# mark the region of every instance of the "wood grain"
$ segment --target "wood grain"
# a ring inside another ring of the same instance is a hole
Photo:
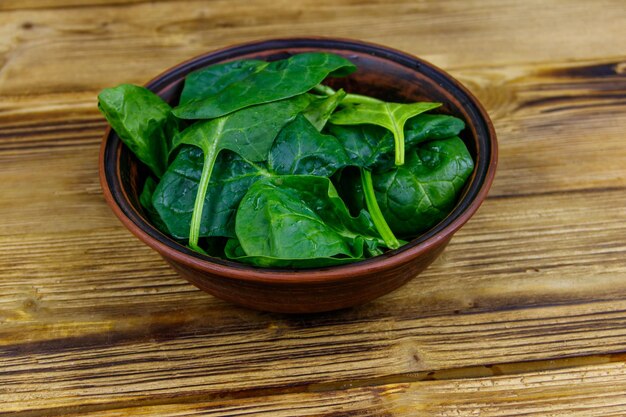
[[[349,388],[344,390],[322,389],[273,395],[227,397],[210,400],[191,397],[183,401],[166,404],[149,404],[139,407],[125,406],[120,404],[119,408],[99,412],[96,407],[81,407],[75,416],[97,417],[112,416],[139,416],[156,415],[164,417],[175,416],[244,416],[249,415],[287,417],[310,416],[410,416],[417,415],[427,417],[458,416],[480,416],[493,417],[512,416],[597,417],[622,416],[626,403],[626,366],[622,363],[609,363],[600,365],[587,365],[574,369],[525,372],[511,376],[486,376],[470,379],[459,379],[433,380],[412,382],[408,381]]]
[[[49,1],[8,2],[6,8],[19,8],[3,12],[3,23],[0,32],[3,69],[0,75],[0,96],[22,97],[26,95],[48,93],[70,93],[88,90],[94,93],[105,87],[122,82],[143,83],[166,68],[195,55],[233,43],[269,37],[319,35],[356,38],[377,42],[413,53],[453,72],[457,68],[474,68],[624,57],[621,42],[610,42],[622,34],[626,11],[620,0],[598,0],[591,6],[584,2],[556,1],[547,6],[544,1],[515,2],[483,1],[468,7],[465,1],[431,2],[369,0],[365,1],[306,0],[296,2],[281,0],[269,6],[266,0],[253,0],[235,4],[227,0],[150,2],[118,1],[112,6],[97,5],[102,1],[90,1],[92,7],[55,8]],[[79,2],[65,0],[58,4],[70,6]],[[549,27],[550,42],[542,30]],[[21,4],[29,10],[19,10]]]
[[[626,349],[626,61],[622,43],[626,10],[620,1],[576,2],[508,2],[312,1],[270,3],[260,0],[235,3],[219,0],[209,2],[75,1],[28,0],[0,2],[0,349],[0,413],[27,416],[60,415],[383,415],[470,416],[537,415],[606,416],[626,414],[623,354]],[[429,270],[405,287],[370,304],[350,310],[314,316],[287,317],[244,310],[212,298],[181,280],[153,251],[138,242],[117,221],[102,199],[97,176],[98,147],[105,124],[94,106],[99,89],[122,82],[143,83],[162,70],[191,56],[232,43],[267,37],[317,34],[358,38],[384,44],[416,54],[451,72],[476,94],[493,118],[500,142],[499,171],[488,200]],[[422,380],[432,372],[446,381]],[[564,368],[547,370],[553,360]]]

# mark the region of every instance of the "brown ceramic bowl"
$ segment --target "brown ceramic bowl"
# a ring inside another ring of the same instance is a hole
[[[299,38],[270,40],[239,45],[202,55],[168,70],[146,85],[171,104],[176,105],[186,75],[190,72],[209,65],[237,59],[252,58],[268,60],[282,59],[292,54],[310,51],[327,51],[345,56],[358,66],[358,71],[346,78],[334,79],[330,83],[333,87],[397,102],[424,101],[443,102],[440,112],[454,115],[464,120],[467,126],[461,134],[475,160],[475,168],[456,207],[444,220],[427,232],[399,249],[371,259],[343,266],[298,270],[263,269],[198,254],[158,231],[149,221],[139,202],[139,194],[147,173],[146,168],[137,161],[112,130],[106,129],[100,156],[100,178],[106,201],[127,228],[140,239],[158,252],[185,278],[199,288],[217,297],[251,308],[275,312],[302,313],[328,311],[365,303],[397,288],[414,278],[439,256],[453,235],[476,211],[486,196],[495,174],[497,155],[495,130],[483,108],[467,89],[443,71],[416,57],[382,46],[351,40],[320,38]]]

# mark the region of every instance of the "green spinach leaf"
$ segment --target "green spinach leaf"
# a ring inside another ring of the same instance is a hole
[[[407,149],[427,140],[436,139],[443,139],[456,136],[464,129],[465,123],[460,119],[449,115],[431,114],[420,114],[408,120],[405,126],[405,141]]]
[[[180,98],[179,105],[183,105],[193,101],[198,101],[216,94],[233,84],[240,81],[261,70],[270,64],[259,60],[239,60],[237,61],[214,65],[200,69],[189,74],[185,78],[184,86]]]
[[[342,101],[347,94],[341,89],[329,96],[316,98],[303,113],[303,114],[318,131],[322,131],[331,115]]]
[[[366,124],[360,125],[346,126],[334,125],[330,124],[326,130],[336,138],[344,148],[353,166],[365,168],[369,170],[379,169],[380,170],[390,169],[394,167],[394,142],[391,132],[379,126]]]
[[[359,181],[354,172],[349,170],[337,178],[341,181],[339,186],[341,194],[347,196],[350,209],[367,207],[378,230],[389,248],[396,248],[399,244],[388,224],[375,196],[372,179],[370,171],[375,170],[379,172],[391,169],[393,165],[391,157],[393,149],[393,140],[389,131],[373,125],[336,126],[331,125],[329,129],[343,144],[351,159],[353,165],[361,168]],[[458,133],[464,127],[464,123],[459,119],[450,116],[438,115],[426,115],[422,114],[410,119],[407,123],[407,127],[413,130],[406,130],[407,146],[414,146],[419,142],[440,137],[447,137]]]
[[[472,158],[462,140],[457,137],[426,142],[409,152],[406,164],[393,170],[374,174],[372,178],[377,201],[386,220],[393,231],[403,237],[414,236],[433,226],[444,218],[452,209],[465,182],[470,175],[474,166]]]
[[[176,116],[183,119],[207,119],[216,118],[250,106],[271,102],[295,96],[302,94],[310,90],[328,76],[345,76],[357,69],[349,60],[337,55],[326,53],[303,53],[291,57],[287,59],[271,62],[266,66],[244,78],[230,84],[225,88],[209,96],[198,99],[193,99],[178,106],[172,111]]]
[[[299,258],[291,259],[260,255],[247,255],[241,246],[240,242],[236,239],[229,239],[224,250],[226,257],[232,260],[260,267],[287,268],[310,268],[325,267],[350,263],[364,259],[363,257],[352,257],[354,256],[336,257],[329,256],[321,257],[317,256],[310,258]],[[374,250],[375,256],[383,252],[376,248]]]
[[[224,151],[217,156],[206,194],[198,233],[200,237],[218,236],[235,237],[234,226],[235,212],[240,201],[252,184],[259,179],[270,174],[261,165],[250,163],[233,152]],[[194,146],[183,146],[154,191],[152,203],[173,237],[188,240],[195,201],[198,191],[204,160],[202,149]]]
[[[392,132],[394,138],[395,148],[395,165],[403,165],[405,157],[404,125],[407,120],[419,114],[438,107],[442,104],[438,103],[422,103],[422,102],[406,104],[386,102],[364,102],[350,105],[335,113],[330,117],[330,122],[337,125],[349,125],[372,124],[380,126],[385,128]]]
[[[360,168],[360,190],[363,194],[353,195],[357,198],[362,198],[364,204],[371,216],[374,224],[379,233],[384,240],[387,247],[394,249],[399,248],[399,243],[391,230],[382,214],[375,197],[370,171],[376,163],[379,167],[384,164],[393,166],[391,155],[393,150],[393,141],[389,131],[374,125],[357,125],[355,126],[331,126],[329,130],[335,134],[346,150],[350,157],[350,165]],[[356,201],[351,201],[353,208]],[[350,184],[349,188],[357,185]],[[344,175],[344,179],[349,177]]]
[[[384,171],[394,167],[393,153],[394,149],[394,143],[393,136],[389,130],[378,126],[369,124],[355,125],[336,125],[330,124],[327,128],[328,132],[334,136],[341,142],[349,156],[355,166],[362,167],[372,171]],[[442,139],[458,135],[464,127],[464,122],[456,117],[444,115],[421,114],[408,120],[405,126],[405,148],[409,149],[424,141],[436,139]]]
[[[172,139],[178,130],[178,121],[172,116],[170,106],[158,96],[146,88],[128,84],[123,84],[116,87],[104,89],[98,96],[98,107],[125,145],[129,147],[138,159],[150,168],[159,179],[167,168],[169,145]]]
[[[246,256],[273,258],[285,260],[320,258],[362,258],[365,248],[371,245],[374,248],[384,244],[377,234],[369,216],[363,211],[356,217],[352,217],[328,178],[313,176],[288,176],[271,177],[260,180],[255,183],[241,201],[236,217],[236,235]]]
[[[295,119],[284,127],[278,135],[268,155],[268,167],[277,174],[292,174],[326,176],[332,175],[336,170],[349,164],[350,160],[343,147],[334,136],[321,134],[303,115],[298,115]]]
[[[193,210],[189,236],[189,245],[193,250],[201,251],[198,245],[204,203],[211,175],[217,156],[221,150],[227,149],[237,153],[245,159],[252,162],[265,160],[275,138],[282,128],[293,119],[305,108],[309,105],[312,98],[308,95],[301,95],[292,98],[247,108],[213,120],[194,123],[175,139],[174,147],[183,144],[198,146],[203,152],[204,156],[203,167]]]

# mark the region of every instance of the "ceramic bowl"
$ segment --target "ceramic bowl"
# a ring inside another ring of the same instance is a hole
[[[488,116],[476,98],[463,86],[444,71],[421,59],[390,48],[354,40],[322,38],[297,38],[268,40],[238,45],[208,53],[171,68],[148,83],[147,87],[173,105],[177,104],[185,76],[190,72],[206,66],[227,61],[250,58],[268,60],[282,59],[298,53],[313,51],[325,51],[345,56],[357,65],[359,70],[346,78],[332,79],[330,86],[395,102],[432,101],[444,103],[439,112],[453,115],[466,121],[466,128],[461,135],[474,159],[475,168],[456,206],[443,221],[405,246],[377,257],[348,265],[302,270],[263,269],[198,254],[163,234],[150,223],[139,202],[139,194],[147,173],[146,168],[140,164],[112,130],[106,129],[100,153],[100,178],[106,201],[125,226],[136,236],[159,253],[180,275],[199,288],[219,298],[254,309],[290,313],[305,313],[327,311],[358,305],[384,295],[413,279],[439,256],[452,237],[473,215],[485,198],[494,177],[497,157],[497,144],[494,130]]]

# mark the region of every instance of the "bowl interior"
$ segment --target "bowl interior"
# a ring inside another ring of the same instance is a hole
[[[241,59],[278,60],[301,52],[320,51],[332,52],[344,56],[356,64],[358,70],[348,77],[330,79],[326,82],[334,88],[343,88],[349,92],[364,94],[394,102],[433,101],[443,103],[437,112],[456,116],[464,120],[466,125],[460,136],[474,159],[475,168],[456,206],[446,218],[428,231],[401,248],[358,263],[368,263],[382,257],[386,258],[415,247],[445,229],[467,209],[484,185],[492,154],[491,140],[493,135],[489,121],[477,101],[456,81],[439,69],[414,57],[386,48],[354,41],[343,41],[323,39],[290,39],[254,43],[226,49],[195,58],[167,71],[146,85],[172,105],[176,105],[183,86],[184,78],[189,72],[212,64]],[[121,142],[115,133],[111,130],[104,149],[106,180],[113,196],[123,213],[144,232],[173,249],[193,257],[238,269],[259,269],[250,266],[200,255],[161,233],[151,225],[139,202],[139,196],[148,171]],[[338,270],[347,266],[331,267]],[[286,270],[272,270],[277,272]]]

